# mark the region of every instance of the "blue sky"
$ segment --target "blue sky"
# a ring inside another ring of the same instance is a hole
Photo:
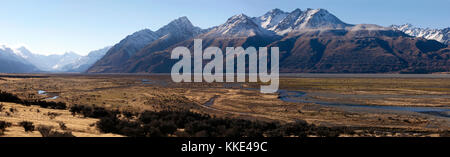
[[[205,28],[220,24],[233,15],[243,13],[252,16],[258,16],[274,8],[279,8],[285,11],[291,11],[297,8],[304,10],[308,8],[325,8],[345,22],[354,24],[367,23],[383,25],[410,23],[420,27],[442,28],[450,26],[450,0],[338,0],[203,0],[0,0],[0,43],[5,43],[11,45],[24,45],[34,52],[42,54],[60,54],[70,50],[80,54],[85,54],[92,50],[115,44],[127,35],[144,28],[148,28],[155,31],[172,20],[182,16],[187,16],[194,25]]]

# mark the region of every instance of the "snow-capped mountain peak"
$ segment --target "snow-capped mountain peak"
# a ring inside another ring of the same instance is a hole
[[[287,15],[284,19],[279,22],[280,23],[276,25],[271,29],[281,35],[283,35],[292,32],[309,29],[342,29],[352,25],[350,25],[343,22],[335,16],[327,11],[326,9],[311,9],[309,8],[305,11],[301,11],[300,9],[296,9]]]
[[[285,12],[278,8],[274,8],[276,9],[273,9],[266,13],[266,15],[276,15],[281,14],[285,14],[288,12]]]
[[[225,25],[229,25],[246,24],[254,24],[252,20],[247,15],[243,14],[237,14],[239,15],[235,15],[231,17],[226,21]]]
[[[390,27],[400,30],[407,30],[415,28],[414,27],[412,24],[408,23],[401,25],[393,25]]]
[[[449,35],[450,37],[450,27],[442,29],[438,29],[422,28],[415,27],[411,24],[404,24],[402,25],[395,25],[389,26],[392,28],[403,32],[411,36],[420,37],[431,40],[435,40],[448,45],[450,44]]]
[[[60,66],[61,71],[72,72],[83,72],[85,71],[97,61],[102,58],[111,47],[107,46],[109,47],[107,47],[97,50],[89,52],[89,54],[85,56],[82,56],[76,59],[61,67]]]
[[[317,29],[317,28],[321,29],[325,28],[325,29],[329,28],[334,29],[340,29],[344,28],[349,25],[343,22],[335,16],[324,9],[307,9],[301,17],[296,21],[295,26],[296,24],[296,29],[308,29],[306,28],[313,29]]]
[[[188,34],[191,36],[195,36],[201,33],[202,33],[202,29],[198,27],[195,27],[186,16],[184,16],[170,22],[170,23],[164,26],[155,32],[157,34],[161,37],[169,34],[176,35],[183,35],[187,33]]]
[[[0,53],[1,57],[7,58],[12,60],[20,62],[26,64],[31,64],[25,59],[28,58],[28,53],[27,55],[28,50],[26,50],[26,48],[21,49],[13,46],[10,46],[6,44],[0,44]]]
[[[265,14],[259,17],[255,17],[254,19],[255,23],[259,24],[262,27],[269,30],[273,30],[273,27],[280,23],[289,13],[283,11],[277,8],[275,9],[273,9]]]
[[[288,14],[285,18],[280,21],[277,25],[273,26],[272,30],[273,30],[279,34],[285,34],[293,30],[293,27],[295,23],[300,16],[303,12],[299,9],[297,8]]]
[[[14,52],[18,55],[25,59],[30,59],[28,58],[33,56],[33,53],[26,48],[27,47],[22,46],[21,47],[14,49]]]
[[[213,28],[210,32],[206,33],[205,36],[209,37],[213,36],[230,37],[247,37],[259,35],[260,36],[271,36],[275,35],[274,33],[270,31],[263,28],[259,25],[251,18],[244,14],[240,14],[233,16],[230,18],[223,24]]]
[[[0,67],[0,72],[14,73],[31,72],[35,72],[39,71],[39,70],[24,58],[20,55],[22,55],[17,49],[17,48],[4,44],[0,44],[0,60],[2,64]]]

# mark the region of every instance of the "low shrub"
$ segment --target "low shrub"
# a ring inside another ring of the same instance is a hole
[[[293,136],[304,137],[310,134],[313,126],[301,120],[296,122],[283,125],[277,122],[270,122],[252,121],[239,119],[221,118],[217,118],[206,115],[195,113],[188,111],[166,111],[156,112],[146,111],[138,115],[136,120],[122,119],[118,118],[118,114],[111,114],[101,118],[97,125],[97,126],[102,132],[109,133],[115,133],[135,137],[164,137],[171,135],[193,137],[261,137],[268,136],[272,137]],[[184,132],[176,131],[183,128]]]
[[[68,129],[65,123],[63,122],[58,122],[58,123],[60,127],[60,129],[65,130],[67,130]]]
[[[0,91],[0,101],[5,102],[20,103],[22,103],[22,100],[15,95],[14,94],[3,91]]]
[[[61,115],[61,113],[51,112],[46,113],[47,116],[51,119],[57,118],[56,117]]]
[[[0,135],[4,135],[4,133],[7,127],[13,126],[12,125],[12,124],[8,122],[2,121],[0,121]]]
[[[105,108],[92,106],[83,105],[79,105],[75,104],[76,105],[71,106],[69,110],[72,114],[72,115],[81,114],[85,117],[98,118],[107,117],[113,115],[115,115],[119,113],[118,111],[114,111],[106,110]]]
[[[74,105],[69,108],[73,115],[80,114],[86,117],[97,118],[101,119],[95,124],[103,133],[114,133],[134,137],[165,137],[170,135],[194,137],[285,137],[289,136],[300,137],[305,137],[312,135],[323,137],[337,137],[341,134],[349,134],[354,133],[352,129],[345,127],[325,127],[312,125],[303,120],[298,120],[292,123],[282,124],[278,122],[272,122],[252,121],[240,119],[222,118],[218,118],[203,114],[200,114],[185,110],[171,111],[167,110],[158,112],[146,111],[141,113],[121,112],[117,110],[109,110],[100,107],[81,105]],[[178,131],[181,129],[185,131],[182,132]]]
[[[440,137],[444,137],[449,138],[450,136],[450,131],[444,131],[440,133]]]
[[[38,126],[37,130],[38,130],[40,134],[44,137],[76,137],[70,132],[60,132],[53,130],[54,129],[50,126]]]
[[[25,132],[30,132],[34,131],[35,127],[33,124],[33,122],[25,121],[23,121],[18,124],[24,128]]]
[[[16,95],[4,91],[0,91],[0,101],[3,102],[8,102],[20,104],[27,106],[36,105],[34,106],[39,106],[44,108],[57,109],[66,109],[67,107],[65,103],[61,102],[50,102],[38,100],[31,101],[27,100],[23,100],[21,99]]]

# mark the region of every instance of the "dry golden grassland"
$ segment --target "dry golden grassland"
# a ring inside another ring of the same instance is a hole
[[[146,110],[157,111],[168,109],[188,109],[195,112],[213,115],[219,117],[230,117],[254,120],[292,122],[299,118],[316,125],[331,126],[345,126],[391,128],[398,128],[417,131],[427,131],[431,132],[448,131],[450,126],[450,118],[407,112],[379,112],[360,110],[348,110],[344,108],[325,106],[313,103],[293,103],[280,100],[278,94],[262,94],[257,90],[251,90],[247,88],[260,88],[255,84],[237,84],[231,88],[221,83],[182,83],[178,84],[172,83],[170,76],[158,75],[54,75],[37,78],[26,78],[4,77],[0,82],[1,90],[16,94],[24,99],[43,99],[53,96],[60,96],[56,99],[46,101],[58,101],[65,102],[70,106],[75,104],[100,106],[108,108],[138,112]],[[331,102],[347,102],[370,105],[428,106],[450,108],[450,79],[405,79],[383,78],[303,78],[283,77],[280,81],[280,88],[283,89],[307,92],[311,98]],[[7,108],[15,107],[19,112],[10,116],[0,113],[0,120],[9,121],[15,123],[25,119],[40,124],[53,126],[57,128],[58,122],[63,121],[75,136],[116,136],[109,134],[101,134],[92,125],[97,119],[84,118],[71,115],[69,111],[60,110],[42,109],[35,107],[27,107],[3,102]],[[6,136],[39,136],[38,132],[26,133],[17,126],[13,126],[6,132]],[[53,119],[43,115],[48,112],[57,112],[61,114]],[[38,89],[46,91],[48,95],[41,95],[37,94]],[[39,109],[40,113],[35,112]]]
[[[120,137],[120,135],[109,134],[105,134],[98,131],[95,125],[98,119],[90,118],[86,118],[79,116],[74,116],[67,110],[59,110],[42,108],[34,106],[25,106],[17,104],[11,103],[2,103],[4,112],[0,112],[0,121],[4,121],[8,122],[12,124],[12,126],[7,128],[3,136],[6,137],[41,137],[41,135],[37,129],[33,131],[29,132],[25,132],[24,128],[18,124],[23,121],[32,122],[36,129],[41,126],[51,127],[53,131],[64,132],[71,132],[74,136],[79,137]]]

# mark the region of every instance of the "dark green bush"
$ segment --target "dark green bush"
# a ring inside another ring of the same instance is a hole
[[[50,102],[38,100],[31,101],[25,100],[20,99],[19,97],[11,93],[3,92],[5,91],[0,91],[0,101],[3,102],[8,102],[20,104],[27,106],[33,105],[38,106],[45,108],[56,109],[66,109],[67,107],[65,103],[61,102]]]
[[[33,122],[25,121],[23,121],[18,124],[23,127],[26,132],[30,132],[34,131],[35,127],[33,124]]]
[[[38,127],[37,128],[37,129],[42,136],[45,137],[76,137],[70,132],[62,132],[54,131],[52,127],[48,126],[40,126]]]
[[[0,135],[3,135],[7,127],[13,126],[12,125],[12,124],[8,122],[2,121],[0,121]]]
[[[100,131],[107,133],[114,133],[134,137],[166,137],[170,135],[196,137],[284,137],[288,136],[303,137],[310,135],[314,135],[324,137],[336,137],[343,133],[352,132],[348,128],[342,127],[336,127],[332,128],[326,127],[318,127],[309,124],[303,120],[298,120],[292,123],[282,124],[278,122],[272,122],[252,121],[240,119],[220,118],[212,117],[208,115],[200,114],[184,110],[178,111],[161,111],[159,112],[145,111],[141,113],[121,112],[115,110],[111,111],[104,108],[79,105],[74,105],[69,110],[74,114],[81,114],[86,117],[101,118],[96,124]],[[184,129],[183,133],[176,131],[179,129]]]

